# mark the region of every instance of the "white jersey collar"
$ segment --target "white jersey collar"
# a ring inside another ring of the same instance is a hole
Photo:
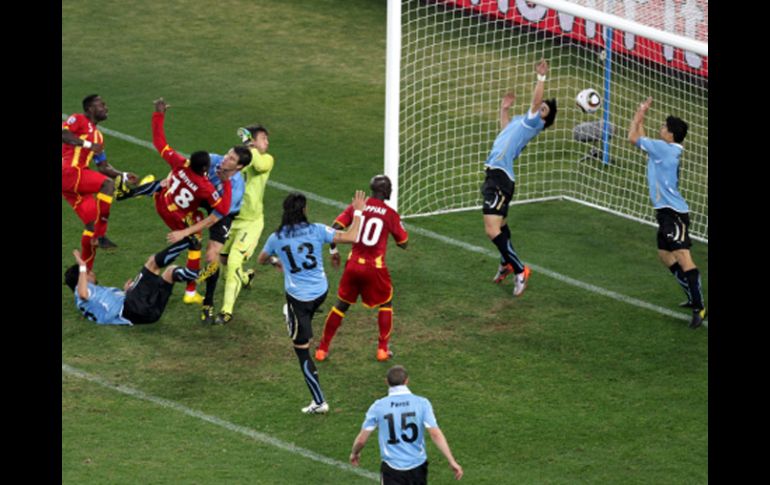
[[[399,386],[395,386],[389,387],[388,394],[389,396],[396,395],[411,394],[411,392],[407,386],[405,385],[397,385]]]

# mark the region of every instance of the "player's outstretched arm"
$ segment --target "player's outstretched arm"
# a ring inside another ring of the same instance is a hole
[[[512,92],[507,92],[501,100],[499,114],[500,130],[504,129],[508,124],[510,122],[511,118],[509,110],[515,101],[515,94]]]
[[[452,454],[447,441],[440,429],[436,427],[428,428],[427,429],[433,441],[448,461],[449,465],[453,470],[456,480],[460,480],[464,474],[462,467],[457,463]]]
[[[366,443],[369,437],[373,430],[362,429],[355,439],[354,441],[349,459],[351,464],[354,466],[360,466],[360,454]]]
[[[164,128],[165,112],[170,106],[162,97],[154,101],[155,110],[152,116],[152,123],[151,121],[153,140],[153,144],[162,157],[174,168],[184,164],[187,159],[179,154],[169,146],[166,140]]]
[[[366,198],[365,192],[361,190],[357,190],[352,201],[354,212],[353,222],[347,231],[344,232],[336,231],[333,240],[334,243],[352,243],[356,242],[359,236],[359,230],[363,217],[362,212],[366,206],[365,202]]]
[[[645,136],[645,133],[643,125],[645,116],[647,111],[651,105],[652,101],[652,97],[649,97],[640,104],[629,126],[628,139],[635,146],[639,138]]]
[[[73,255],[76,261],[79,266],[79,276],[77,285],[76,290],[78,292],[78,296],[84,301],[88,300],[89,294],[87,284],[88,284],[87,275],[87,267],[85,261],[82,259],[80,251],[76,249],[77,250],[73,250]]]
[[[532,101],[530,109],[531,114],[538,111],[543,101],[544,88],[544,84],[548,70],[548,64],[545,59],[541,59],[538,63],[535,70],[537,75],[537,81],[533,93]]]

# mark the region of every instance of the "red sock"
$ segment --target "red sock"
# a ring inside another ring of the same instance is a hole
[[[201,250],[188,250],[188,257],[186,267],[192,271],[199,272],[200,266]],[[188,292],[195,292],[196,288],[196,281],[194,280],[187,283],[186,290]]]
[[[337,330],[341,324],[345,314],[333,306],[328,315],[327,316],[324,326],[322,339],[319,344],[319,348],[324,352],[328,352],[330,344]]]
[[[87,230],[83,231],[81,239],[81,257],[85,262],[88,270],[91,271],[94,263],[96,248],[93,242],[94,236],[94,232]]]
[[[95,228],[94,232],[97,238],[105,235],[106,233],[108,220],[113,199],[111,196],[101,193],[96,193],[97,205],[97,214]]]
[[[392,328],[392,307],[380,307],[378,313],[378,322],[379,330],[378,349],[387,350]]]

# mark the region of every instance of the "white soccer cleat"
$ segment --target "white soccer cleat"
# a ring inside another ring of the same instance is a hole
[[[514,282],[513,296],[519,296],[525,291],[531,271],[529,267],[525,266],[523,272],[519,274],[515,275]]]
[[[329,411],[329,407],[328,403],[324,401],[323,403],[317,404],[313,401],[311,401],[309,406],[302,408],[301,411],[305,414],[324,414]]]

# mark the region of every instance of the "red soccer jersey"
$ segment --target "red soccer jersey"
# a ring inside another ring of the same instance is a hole
[[[102,134],[94,124],[83,114],[78,113],[70,116],[62,123],[62,129],[70,131],[82,140],[96,143],[103,144],[104,140]],[[94,155],[92,150],[79,146],[62,143],[62,167],[77,167],[84,168],[88,167],[90,162]]]
[[[358,241],[353,244],[350,259],[357,261],[362,264],[372,265],[379,268],[385,266],[385,257],[387,249],[388,234],[392,234],[397,244],[405,243],[408,239],[408,235],[402,224],[398,213],[379,199],[369,197],[366,201],[366,208],[363,212],[364,218],[361,225]],[[352,224],[354,210],[351,204],[334,220],[345,228]]]
[[[225,214],[229,212],[231,197],[231,188],[229,179],[223,185],[223,193],[221,197],[211,182],[207,178],[192,171],[189,167],[189,160],[174,150],[167,144],[163,127],[164,114],[155,112],[152,119],[153,144],[172,169],[166,180],[167,185],[156,195],[156,210],[168,224],[168,218],[183,221],[187,215],[196,211],[202,201],[206,200],[212,209],[216,208],[220,213]]]

